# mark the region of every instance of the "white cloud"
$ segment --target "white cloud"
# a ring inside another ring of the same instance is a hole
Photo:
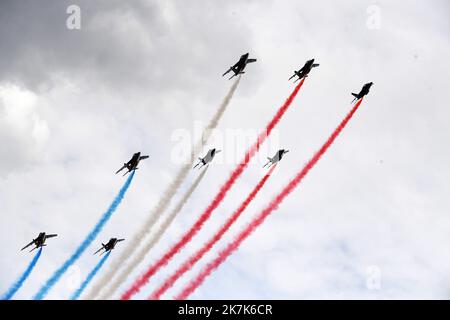
[[[46,121],[41,116],[37,107],[37,96],[32,92],[21,88],[15,85],[6,84],[0,87],[0,137],[2,165],[0,172],[2,174],[15,170],[38,159],[42,154],[44,147],[49,135],[49,129]]]

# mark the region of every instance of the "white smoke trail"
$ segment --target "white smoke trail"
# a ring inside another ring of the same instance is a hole
[[[91,290],[85,299],[91,300],[97,298],[102,289],[106,287],[118,271],[133,254],[143,242],[145,237],[151,230],[170,203],[173,197],[191,169],[192,162],[189,162],[182,166],[172,182],[168,187],[154,209],[153,209],[141,228],[127,244],[126,248],[121,252],[120,256],[111,263],[108,270]],[[218,123],[226,109],[240,81],[240,76],[235,81],[208,125],[204,130],[201,138],[194,147],[191,152],[191,161],[197,157],[203,146],[208,140],[214,128],[216,128]],[[145,244],[146,248],[152,239]],[[132,266],[133,270],[137,264]]]
[[[205,174],[208,167],[208,165],[201,173],[177,204],[165,219],[158,229],[148,240],[145,244],[134,257],[132,260],[122,271],[116,278],[109,287],[104,290],[102,295],[100,295],[99,300],[105,300],[111,298],[114,293],[119,287],[119,286],[126,281],[128,276],[140,262],[144,259],[146,255],[154,246],[157,243],[186,203],[192,194],[199,184]]]

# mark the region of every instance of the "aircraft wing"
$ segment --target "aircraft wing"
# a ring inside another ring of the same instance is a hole
[[[45,238],[50,238],[55,237],[58,235],[56,234],[50,234],[45,236],[47,237]]]
[[[272,165],[274,161],[272,158],[268,157],[267,156],[268,162],[262,167],[264,168],[269,165],[269,169],[271,165]]]
[[[233,70],[232,66],[231,68],[230,68],[221,76],[224,76],[229,73],[229,72]]]
[[[139,160],[143,160],[149,158],[149,156],[147,155],[143,156],[142,155],[139,159]]]
[[[224,76],[230,72],[231,71],[233,71],[235,74],[236,75],[245,65],[244,61],[239,60],[237,63],[236,63],[225,72],[222,76]]]
[[[103,247],[101,247],[101,248],[97,250],[94,254],[94,255],[101,251],[101,250],[105,248]]]
[[[198,166],[203,163],[203,159],[201,158],[199,158],[200,161],[192,168],[194,169]]]
[[[318,64],[312,64],[312,67],[318,67],[320,65]]]
[[[34,244],[34,240],[32,241],[24,247],[21,249],[21,251],[25,249]]]
[[[248,63],[252,63],[257,61],[257,59],[247,59],[246,63],[247,62]]]
[[[127,166],[125,163],[116,173],[116,174],[123,170],[123,169],[127,168]]]

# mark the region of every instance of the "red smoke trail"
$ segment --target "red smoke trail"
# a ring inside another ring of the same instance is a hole
[[[357,110],[363,100],[361,98],[331,135],[325,143],[314,155],[298,174],[288,184],[269,204],[255,219],[248,224],[246,228],[241,231],[236,238],[223,249],[214,260],[205,266],[201,271],[181,292],[175,299],[180,300],[184,300],[197,288],[203,283],[207,276],[208,276],[224,262],[232,253],[238,249],[240,245],[259,225],[263,223],[267,216],[279,206],[286,196],[290,194],[320,159],[341,132]]]
[[[183,265],[171,276],[156,290],[152,294],[148,299],[159,299],[161,295],[171,287],[183,274],[191,269],[204,255],[207,252],[218,242],[235,221],[236,221],[262,188],[274,170],[276,166],[275,164],[268,172],[258,183],[255,187],[239,207],[233,214],[212,238],[199,249],[196,253],[183,263]]]
[[[227,181],[223,184],[220,190],[213,200],[191,228],[185,233],[181,239],[166,252],[163,256],[147,269],[145,273],[138,278],[133,284],[121,297],[122,300],[128,300],[141,289],[158,270],[169,262],[171,258],[189,242],[201,228],[226,195],[226,194],[240,176],[248,164],[250,160],[256,153],[259,149],[260,146],[270,134],[273,129],[278,123],[293,101],[304,82],[304,79],[302,79],[288,98],[270,122],[266,127],[264,132],[261,133],[255,143],[246,153],[243,159],[231,174]]]

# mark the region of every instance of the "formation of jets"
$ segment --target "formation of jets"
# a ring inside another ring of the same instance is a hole
[[[223,75],[224,76],[230,72],[234,74],[228,79],[231,79],[236,76],[245,73],[244,69],[245,69],[248,63],[252,63],[258,61],[255,59],[249,58],[249,52],[240,57],[239,61],[229,68]],[[288,79],[290,80],[297,77],[294,83],[308,76],[312,69],[319,66],[319,64],[315,63],[315,59],[309,59],[298,71],[294,71],[294,74]],[[132,158],[121,167],[116,173],[116,174],[125,169],[129,170],[124,175],[138,169],[139,162],[150,157],[146,155],[142,156],[140,152],[138,152],[133,154]],[[46,234],[45,232],[41,232],[36,239],[34,239],[24,247],[21,250],[25,249],[34,244],[35,246],[30,252],[38,248],[45,246],[46,239],[56,237],[58,234]],[[200,165],[199,169],[206,165],[208,165],[221,150],[214,148],[209,150],[204,158],[199,158],[199,162],[194,167],[194,169]],[[117,243],[123,241],[124,239],[111,238],[106,244],[102,243],[102,247],[94,253],[94,255],[103,250],[102,254],[111,250],[114,249]],[[268,157],[268,162],[263,167],[269,166],[269,168],[280,161],[289,150],[280,149],[272,158]],[[362,98],[368,94],[373,82],[370,82],[363,85],[363,86],[359,93],[350,93],[354,98],[352,102]]]
[[[258,61],[255,59],[249,58],[249,52],[240,57],[237,63],[230,67],[222,76],[224,76],[232,71],[234,74],[228,79],[231,79],[236,76],[245,73],[244,70],[248,63],[252,63]],[[313,68],[320,66],[318,63],[315,63],[315,59],[311,59],[306,61],[304,65],[298,71],[294,71],[294,73],[288,80],[298,77],[294,82],[294,83],[304,78],[306,78]],[[351,93],[354,97],[353,101],[360,99],[369,93],[369,88],[373,85],[373,81],[368,83],[366,83],[358,94],[354,93]]]
[[[104,250],[100,255],[104,254],[105,253],[114,249],[117,243],[125,240],[126,239],[122,239],[112,238],[105,244],[102,243],[102,247],[95,252],[94,255],[103,250]]]

